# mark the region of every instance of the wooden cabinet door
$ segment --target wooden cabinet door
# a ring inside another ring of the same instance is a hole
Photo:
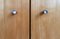
[[[29,39],[29,0],[0,0],[0,39]],[[12,15],[11,11],[13,10],[16,10],[17,14],[13,15]]]
[[[31,21],[31,31],[32,35],[31,33],[31,39],[60,39],[60,0],[31,0],[31,18],[32,16]],[[47,14],[43,14],[45,13],[41,14],[42,12],[43,11],[46,10],[49,12]]]

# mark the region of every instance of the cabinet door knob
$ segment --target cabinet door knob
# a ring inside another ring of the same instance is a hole
[[[13,10],[11,11],[12,15],[16,15],[17,13],[17,11],[15,10]]]
[[[48,14],[48,10],[43,10],[42,13],[44,14]]]

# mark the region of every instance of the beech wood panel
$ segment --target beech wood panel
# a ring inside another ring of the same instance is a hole
[[[60,7],[59,9],[60,5],[60,0],[31,0],[31,18],[32,16],[31,21],[31,31],[32,35],[31,33],[31,39],[60,39]],[[41,11],[45,10],[46,8],[48,10],[48,14],[41,14],[43,15],[39,14],[42,12]]]
[[[1,0],[3,1],[0,0],[0,3],[3,3],[1,4],[0,5],[3,6],[1,10],[1,8],[0,6],[1,11],[0,9],[0,12],[1,13],[0,20],[0,39],[29,39],[29,0]],[[11,13],[11,9],[12,11],[14,8],[17,12],[17,14],[16,15],[12,15]]]

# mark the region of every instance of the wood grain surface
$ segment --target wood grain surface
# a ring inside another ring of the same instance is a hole
[[[31,18],[32,16],[31,21],[32,19],[31,24],[31,31],[32,35],[31,33],[31,39],[60,39],[60,7],[59,9],[60,5],[60,0],[31,0]],[[44,10],[47,9],[48,10],[48,14],[42,14],[40,13]]]
[[[29,0],[0,0],[0,5],[1,5],[1,7],[0,7],[0,13],[2,14],[0,15],[0,39],[29,39]],[[11,10],[15,9],[17,11],[17,14],[16,15],[13,15],[11,14]],[[2,7],[2,6],[4,6]],[[3,8],[1,9],[1,8]],[[2,4],[1,4],[2,3]]]

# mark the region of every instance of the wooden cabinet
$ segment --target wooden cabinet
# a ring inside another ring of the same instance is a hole
[[[29,39],[29,0],[0,0],[0,39]],[[16,15],[12,15],[11,12],[12,10],[16,10],[17,14]]]
[[[0,39],[60,39],[60,0],[0,0]],[[16,11],[17,12],[12,12],[12,11]],[[12,13],[16,13],[17,14],[12,14]]]
[[[60,0],[31,0],[31,39],[60,39]],[[44,10],[48,10],[48,14],[41,14],[42,10],[43,12]]]

